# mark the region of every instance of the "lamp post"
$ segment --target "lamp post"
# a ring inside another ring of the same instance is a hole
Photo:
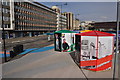
[[[119,37],[118,39],[119,35],[119,24],[120,20],[119,22],[120,18],[120,9],[119,11],[120,5],[120,0],[117,0],[117,24],[116,37],[116,47],[114,59],[114,63],[113,74],[113,80],[115,80],[116,70],[116,62],[118,55],[118,54],[119,48],[118,50],[119,46],[118,48],[119,41]]]
[[[61,8],[61,31],[62,29],[62,7],[63,5],[67,5],[67,3],[59,5],[54,5],[56,6],[60,6]]]
[[[2,14],[2,33],[3,45],[4,57],[6,63],[7,61],[6,51],[5,42],[5,30],[3,24],[3,5],[2,4],[3,0],[1,2],[2,12],[1,10]]]

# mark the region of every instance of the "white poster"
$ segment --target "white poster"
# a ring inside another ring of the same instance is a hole
[[[84,61],[88,60],[97,59],[96,51],[97,45],[97,37],[95,36],[82,36],[81,39],[81,60]]]
[[[104,37],[99,37],[98,46],[98,58],[102,58],[109,55],[112,55],[113,47],[113,37],[109,36],[111,37],[106,37],[108,36]]]
[[[63,52],[66,52],[71,51],[71,46],[73,43],[72,38],[72,34],[70,33],[62,33],[62,48]]]

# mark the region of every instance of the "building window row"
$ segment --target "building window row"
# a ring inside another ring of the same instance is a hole
[[[0,8],[0,12],[7,13],[11,12],[10,11],[9,9],[4,8]]]
[[[3,27],[6,28],[10,28],[10,24],[3,24]],[[2,25],[0,25],[0,28],[2,28]]]
[[[16,2],[15,5],[15,22],[16,30],[45,30],[52,29],[56,29],[57,22],[56,18],[57,19],[56,13],[53,13],[49,11],[43,9],[35,6],[29,3],[23,2]]]
[[[18,16],[20,15],[25,17],[33,17],[33,18],[37,18],[39,19],[42,18],[42,21],[43,19],[56,20],[56,17],[50,16],[49,18],[47,15],[38,15],[38,14],[33,14],[29,12],[26,12],[27,11],[19,10],[19,8],[16,13],[16,15],[18,15]],[[29,13],[28,15],[27,13]],[[31,14],[31,15],[30,15]]]
[[[45,27],[39,26],[40,27],[36,26],[32,27],[34,26],[28,26],[26,27],[19,25],[15,27],[17,28],[15,29],[20,30],[51,30],[51,29],[55,30],[57,28],[53,27]]]
[[[23,22],[36,23],[41,23],[39,24],[45,23],[45,24],[49,23],[53,23],[53,24],[57,22],[52,20],[46,20],[48,19],[44,20],[40,19],[28,18],[28,19],[25,17],[20,17],[22,16],[18,17],[17,18],[16,22],[23,21]]]
[[[24,19],[30,20],[39,19],[51,21],[52,19],[52,21],[56,21],[56,19],[54,18],[50,18],[42,15],[34,16],[36,15],[31,15],[21,14],[17,12],[16,13],[16,17],[20,18],[20,17]]]
[[[31,4],[24,2],[21,3],[21,2],[18,2],[16,3],[17,6],[16,8],[19,8],[19,9],[22,8],[22,10],[26,10],[27,11],[29,10],[30,12],[32,11],[32,12],[44,15],[47,14],[48,15],[51,14],[52,16],[57,16],[51,12],[46,10],[39,7],[36,7],[37,6],[31,5]],[[26,9],[27,9],[27,10]]]
[[[9,6],[10,4],[10,2],[8,1],[4,1],[3,0],[2,5]]]
[[[3,21],[10,21],[10,17],[7,17],[3,16]]]

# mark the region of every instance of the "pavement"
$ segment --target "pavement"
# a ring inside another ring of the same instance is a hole
[[[83,69],[80,69],[77,65],[72,58],[72,57],[69,52],[60,52],[54,51],[54,49],[50,48],[52,49],[50,49],[46,51],[42,51],[39,49],[30,53],[31,54],[28,54],[18,59],[2,64],[2,77],[5,78],[85,78],[87,80],[90,78],[98,78],[96,79],[101,78],[103,80],[103,78],[109,78],[109,80],[112,79],[113,69],[106,71],[99,72],[95,72]],[[116,78],[118,78],[118,72],[116,72]],[[118,65],[117,63],[116,71],[118,71]],[[51,45],[47,47],[49,47],[54,45]],[[47,49],[49,48],[45,48]]]
[[[51,35],[51,39],[49,42],[47,38],[48,38],[48,35],[38,35],[40,36],[30,37],[23,37],[8,39],[6,39],[6,48],[7,52],[6,50],[7,55],[6,53],[7,57],[7,61],[9,61],[13,60],[17,58],[19,58],[23,56],[24,56],[24,54],[28,53],[34,50],[42,48],[47,46],[53,44],[53,38]],[[21,44],[20,45],[22,44],[24,49],[24,52],[18,55],[14,58],[10,58],[10,53],[8,52],[13,51],[13,47],[17,45]],[[4,52],[3,54],[2,50],[0,50],[0,60],[1,62],[0,63],[4,63],[5,62],[4,59]]]
[[[54,49],[46,51],[42,52],[39,52],[34,54],[30,54],[22,57],[22,58],[12,61],[5,63],[4,63],[2,67],[3,67],[3,78],[84,78],[84,75],[79,70],[79,68],[74,62],[69,54],[70,53],[62,53],[54,51]],[[78,74],[73,74],[76,73]]]

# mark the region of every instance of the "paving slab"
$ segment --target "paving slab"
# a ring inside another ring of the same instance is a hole
[[[62,52],[57,52],[52,49],[52,50],[47,51],[38,53],[30,54],[23,57],[19,59],[6,63],[4,63],[2,67],[3,67],[3,78],[85,78],[84,76],[77,65],[74,62],[68,52],[60,53]]]
[[[20,58],[3,64],[2,67],[3,73],[2,77],[5,78],[96,78],[96,79],[100,78],[104,79],[102,78],[111,78],[112,80],[113,74],[113,69],[106,71],[99,72],[95,72],[83,69],[80,69],[76,64],[72,58],[69,52],[58,52],[53,50],[55,49],[52,49],[47,51],[41,52],[37,52],[36,50],[36,52],[32,54],[28,54]],[[116,69],[116,78],[118,78],[118,64],[117,62]]]

